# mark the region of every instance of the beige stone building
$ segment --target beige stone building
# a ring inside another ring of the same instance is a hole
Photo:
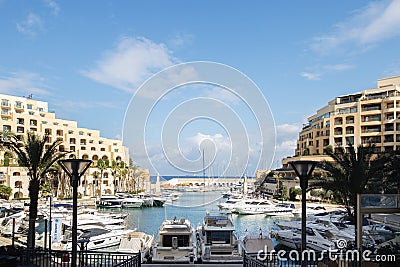
[[[400,135],[398,132],[400,129],[400,76],[378,80],[377,88],[369,89],[359,92],[338,97],[329,102],[328,105],[318,110],[317,113],[308,118],[308,123],[304,125],[300,133],[295,152],[295,156],[308,155],[317,155],[324,154],[326,147],[330,145],[334,149],[339,146],[346,146],[351,143],[355,146],[362,144],[373,143],[375,144],[377,152],[384,151],[400,150]]]
[[[33,97],[22,97],[0,94],[1,114],[0,125],[2,131],[11,131],[21,138],[26,135],[27,132],[32,131],[40,135],[47,134],[49,144],[57,139],[63,141],[59,147],[59,151],[70,151],[69,158],[73,157],[93,160],[92,166],[82,179],[79,191],[82,195],[95,196],[101,188],[102,194],[109,193],[113,193],[115,189],[115,185],[120,189],[122,185],[122,181],[113,176],[113,172],[110,168],[103,171],[103,177],[100,188],[98,174],[99,170],[95,167],[99,159],[107,160],[111,163],[112,161],[129,163],[129,152],[127,147],[123,146],[121,140],[110,139],[100,136],[100,132],[96,130],[79,127],[77,121],[65,120],[57,118],[54,112],[48,110],[48,102],[38,101],[31,98]],[[10,160],[10,166],[4,166],[4,151],[0,151],[0,172],[0,184],[5,184],[9,186],[13,189],[12,198],[23,197],[28,197],[28,179],[25,168],[16,167],[17,163],[12,157]]]

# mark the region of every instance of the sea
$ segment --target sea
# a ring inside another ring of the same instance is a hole
[[[129,209],[103,209],[102,212],[119,212],[129,213],[126,219],[127,228],[132,229],[156,236],[159,228],[165,219],[182,218],[189,219],[192,225],[196,227],[201,225],[207,212],[214,214],[219,212],[218,204],[226,201],[221,192],[183,192],[179,199],[171,203],[167,203],[162,207],[133,208]],[[269,217],[264,214],[256,215],[244,215],[230,214],[235,227],[235,232],[238,237],[249,236],[260,236],[258,235],[268,236],[271,230],[275,228],[274,220],[290,220],[293,218],[286,218],[282,217],[278,218],[273,217]]]

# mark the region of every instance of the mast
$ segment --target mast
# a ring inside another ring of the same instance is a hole
[[[204,147],[202,151],[202,156],[203,170],[203,182],[204,186],[203,186],[205,189],[205,166],[204,151]]]

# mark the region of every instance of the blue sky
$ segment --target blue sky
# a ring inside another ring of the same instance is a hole
[[[34,99],[47,101],[59,118],[77,120],[80,126],[101,130],[103,136],[111,138],[121,138],[125,112],[134,93],[143,82],[157,72],[174,64],[192,61],[208,61],[222,63],[241,71],[257,84],[269,104],[276,126],[276,153],[271,162],[251,163],[247,174],[252,174],[256,168],[277,167],[284,156],[293,155],[296,137],[306,118],[336,96],[375,87],[377,79],[400,74],[400,0],[382,1],[269,1],[172,1],[18,1],[0,0],[0,92],[19,96],[33,94]],[[209,140],[223,151],[225,144],[231,141],[222,128],[212,123],[196,123],[182,130],[181,142],[183,146],[196,145],[193,156],[188,151],[187,157],[199,157],[199,142]],[[148,145],[155,149],[149,157],[161,162],[166,160],[155,147],[159,146],[157,138],[149,138]],[[189,99],[200,92],[213,92],[213,88],[203,89],[192,94],[187,90],[177,91],[183,99]],[[165,174],[172,174],[175,170],[169,164],[160,164],[156,171]],[[208,170],[214,174],[219,173],[224,164],[220,162]],[[145,156],[132,153],[133,158],[139,165],[143,165],[139,160]],[[161,105],[158,110],[160,114],[168,114],[171,110],[163,110]],[[159,133],[159,124],[151,130]],[[215,91],[220,98],[222,91]],[[240,113],[241,109],[232,108]]]

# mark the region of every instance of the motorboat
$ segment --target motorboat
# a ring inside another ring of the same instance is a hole
[[[325,207],[322,205],[311,205],[307,204],[306,209],[306,215],[309,216],[320,216],[327,215],[329,214]],[[292,213],[301,217],[302,213],[302,208],[297,208],[299,209],[294,209]]]
[[[127,197],[122,200],[122,207],[125,208],[141,208],[143,205],[144,201],[141,199],[134,197]]]
[[[171,220],[164,220],[159,230],[156,238],[154,244],[152,256],[152,262],[157,263],[192,263],[197,261],[197,241],[195,232],[188,219],[182,218],[179,219],[175,218]]]
[[[200,244],[200,258],[203,263],[241,263],[243,259],[242,258],[240,244],[234,232],[235,231],[234,224],[229,216],[222,214],[212,214],[207,213],[202,224],[197,230],[197,237]]]
[[[143,202],[142,206],[145,207],[153,207],[154,201],[152,196],[148,194],[142,193],[137,194],[139,195],[134,195],[138,198],[142,200],[143,200]]]
[[[292,216],[295,209],[295,205],[292,203],[287,203],[283,202],[277,204],[274,209],[265,213],[268,216]]]
[[[123,199],[117,198],[116,196],[112,195],[105,195],[98,198],[100,199],[96,201],[96,205],[97,207],[106,208],[121,208]]]
[[[81,234],[78,234],[78,240],[81,240],[87,250],[93,250],[106,248],[114,246],[118,246],[121,242],[122,236],[134,233],[136,230],[110,230],[99,227],[89,228],[91,229],[80,230]],[[53,248],[60,248],[68,250],[72,249],[72,242],[70,241],[71,235],[69,231],[64,237],[60,244],[56,242],[53,246]]]
[[[241,254],[244,255],[245,253],[248,254],[256,254],[260,251],[269,252],[267,251],[272,251],[274,248],[272,241],[272,239],[268,236],[270,235],[263,235],[261,228],[260,228],[258,236],[245,234],[241,239],[240,237],[241,246],[242,250]]]
[[[342,239],[338,238],[328,230],[319,230],[310,227],[306,227],[306,244],[307,248],[317,251],[336,251],[340,248],[342,248],[339,243]],[[285,230],[277,230],[271,232],[271,236],[275,238],[278,243],[293,249],[301,249],[301,229],[287,229]]]
[[[118,252],[131,253],[140,253],[141,255],[141,261],[146,263],[150,256],[150,252],[152,248],[154,239],[154,237],[143,232],[134,232],[126,235],[122,236],[120,244],[118,249],[117,250]]]
[[[228,211],[232,212],[235,208],[237,204],[238,203],[242,201],[243,201],[243,199],[239,199],[231,198],[233,199],[229,199],[226,201],[218,204],[219,209],[221,210]]]
[[[243,202],[237,203],[235,208],[235,212],[242,215],[248,215],[261,214],[273,211],[277,208],[275,208],[276,204],[271,201],[267,199],[253,199],[251,200],[247,200]]]

